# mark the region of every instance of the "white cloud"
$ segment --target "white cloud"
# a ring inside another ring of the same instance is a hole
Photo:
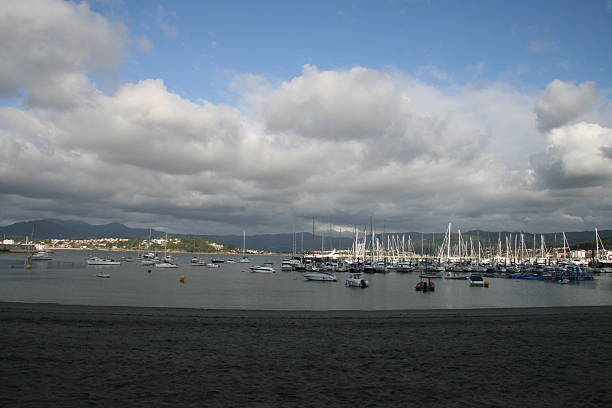
[[[585,82],[577,85],[571,82],[566,82],[556,79],[549,84],[544,94],[539,97],[535,104],[535,112],[537,116],[537,123],[539,128],[543,130],[547,130],[564,125],[577,118],[592,107],[597,98],[597,90],[594,82]]]
[[[538,55],[551,52],[558,51],[559,47],[556,43],[551,41],[535,40],[531,40],[529,44],[529,51],[533,54]]]
[[[86,3],[75,4],[54,0],[27,0],[15,2],[0,2],[0,82],[0,96],[13,96],[25,88],[33,93],[39,93],[33,97],[36,102],[48,101],[50,95],[57,91],[62,95],[72,87],[81,88],[83,73],[88,71],[114,69],[120,62],[123,56],[125,31],[123,27],[107,20],[92,11]]]
[[[547,188],[553,188],[568,189],[612,186],[612,161],[607,153],[612,145],[612,129],[589,123],[581,122],[576,124],[554,129],[549,133],[547,150],[543,160],[536,164],[539,178],[540,186]]]

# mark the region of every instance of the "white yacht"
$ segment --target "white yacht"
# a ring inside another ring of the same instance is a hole
[[[87,265],[94,266],[105,266],[120,265],[121,263],[122,262],[111,259],[105,258],[105,259],[98,257],[93,257],[86,260]]]
[[[178,265],[175,263],[167,261],[161,261],[163,262],[156,263],[154,266],[157,268],[178,268]]]
[[[41,261],[52,260],[52,257],[45,251],[38,251],[37,253],[33,254],[30,258],[31,261]]]
[[[337,280],[336,276],[329,272],[325,271],[320,271],[316,272],[313,272],[307,273],[303,275],[305,279],[305,280],[316,281],[337,281]]]
[[[471,286],[484,287],[485,283],[483,278],[481,274],[472,274],[468,277],[469,285]]]
[[[275,273],[275,271],[271,263],[265,263],[259,266],[255,266],[248,268],[250,269],[252,273]]]
[[[191,260],[191,265],[194,266],[206,266],[207,264],[207,262],[205,260],[194,256]]]
[[[345,285],[348,287],[356,287],[365,288],[369,286],[369,285],[368,281],[361,278],[361,274],[359,273],[352,273],[345,281]]]

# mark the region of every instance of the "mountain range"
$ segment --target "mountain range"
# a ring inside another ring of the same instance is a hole
[[[49,219],[14,223],[0,228],[0,237],[22,237],[27,236],[32,239],[85,239],[111,237],[122,238],[146,238],[150,235],[156,239],[165,236],[165,232],[140,228],[131,228],[119,223],[113,223],[98,225],[93,225],[82,221]],[[350,248],[352,244],[352,235],[317,235],[307,232],[300,232],[295,234],[287,233],[252,235],[246,237],[246,249],[280,252],[291,252],[294,245],[297,251],[314,249],[319,250],[323,247],[326,251],[332,248],[343,249]],[[507,235],[517,235],[517,232],[469,231],[461,235],[467,242],[471,237],[475,242],[480,241],[485,245],[496,245],[500,236],[505,249]],[[409,235],[413,245],[418,251],[423,246],[426,252],[434,239],[438,246],[445,234],[439,233],[402,232],[393,235],[404,235],[407,242]],[[228,246],[243,248],[243,235],[211,235],[203,234],[195,236]],[[594,231],[584,231],[582,232],[565,232],[569,245],[594,240]],[[561,247],[563,242],[562,233],[544,233],[547,246]],[[530,249],[533,245],[534,235],[530,233],[525,233],[525,243]],[[599,230],[600,238],[612,237],[612,230]],[[536,247],[540,246],[540,233],[535,235]],[[187,234],[171,233],[175,237],[186,236]],[[453,242],[457,241],[457,234],[453,232]]]

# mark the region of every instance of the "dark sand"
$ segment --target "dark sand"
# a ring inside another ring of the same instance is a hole
[[[612,407],[612,307],[362,312],[273,312],[69,306],[34,304],[0,303],[0,407],[121,407],[125,406],[264,407],[406,407]]]

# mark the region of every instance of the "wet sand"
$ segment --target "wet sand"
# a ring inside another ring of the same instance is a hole
[[[5,407],[140,407],[410,407],[612,407],[612,306],[594,307],[364,312],[288,312],[70,306],[42,304],[0,303],[0,406]]]

